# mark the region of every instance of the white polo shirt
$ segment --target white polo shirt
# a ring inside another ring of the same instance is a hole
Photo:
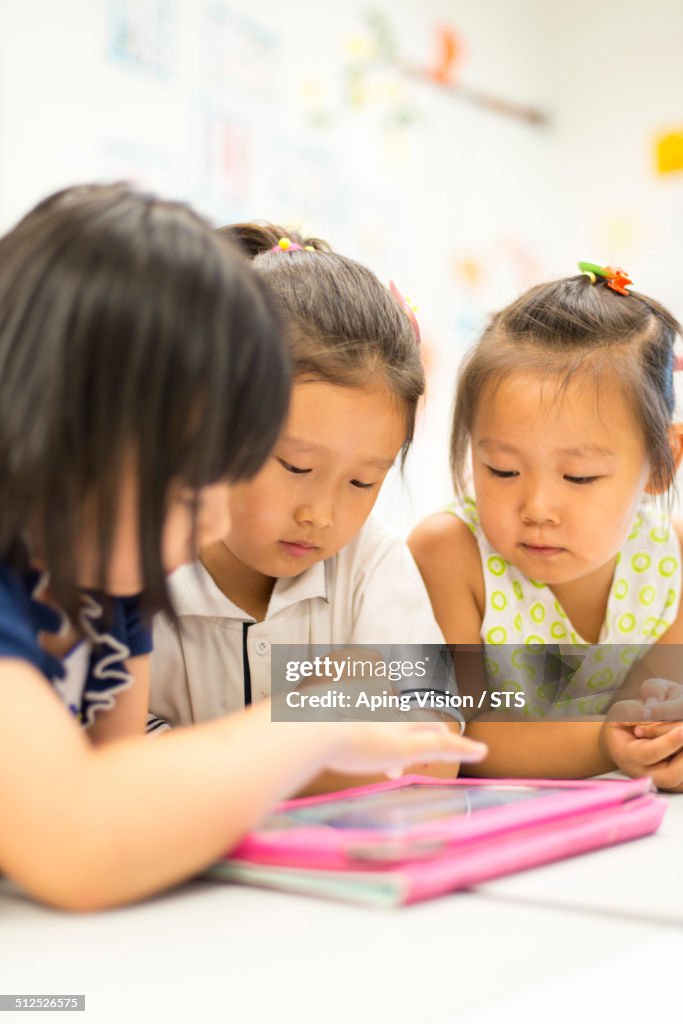
[[[202,722],[244,708],[245,704],[271,696],[271,644],[360,645],[398,644],[405,645],[445,644],[437,625],[425,586],[405,542],[370,518],[356,537],[335,556],[312,566],[298,576],[276,580],[264,621],[258,622],[226,597],[200,562],[181,567],[170,576],[169,589],[179,622],[175,626],[164,614],[155,617],[149,730],[162,727],[166,722],[176,725]]]

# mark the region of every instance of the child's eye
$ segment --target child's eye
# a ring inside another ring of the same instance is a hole
[[[571,483],[575,484],[582,485],[590,484],[600,479],[600,476],[590,476],[578,477],[566,475],[565,474],[564,479]]]
[[[277,460],[288,472],[296,474],[303,474],[310,473],[311,469],[304,468],[300,468],[293,465],[278,457]]]
[[[487,468],[492,475],[498,478],[508,479],[515,477],[519,475],[517,471],[506,471],[497,469],[491,466],[487,466]]]
[[[362,489],[369,489],[375,486],[375,482],[365,483],[354,479],[350,481],[351,485],[357,488]]]

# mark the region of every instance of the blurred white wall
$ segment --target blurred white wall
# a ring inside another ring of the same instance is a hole
[[[545,45],[547,96],[555,118],[552,182],[554,218],[547,265],[552,274],[562,274],[573,257],[618,262],[628,268],[638,288],[658,298],[683,317],[683,171],[663,176],[656,173],[655,138],[670,130],[683,131],[683,5],[677,0],[656,0],[647,4],[573,0],[572,4],[539,4]]]
[[[166,194],[189,199],[216,222],[258,217],[302,225],[397,283],[417,303],[429,366],[430,395],[403,481],[395,473],[379,501],[382,513],[402,530],[448,498],[447,443],[449,410],[456,364],[488,314],[537,279],[574,272],[576,259],[622,263],[639,287],[662,299],[683,317],[683,285],[677,244],[683,227],[683,171],[663,178],[654,172],[654,140],[658,132],[683,127],[683,6],[675,0],[654,0],[646,6],[617,0],[558,2],[539,0],[353,0],[329,5],[300,0],[0,0],[0,230],[7,227],[43,194],[74,181],[131,178]],[[549,124],[539,127],[468,104],[448,91],[391,70],[377,58],[383,44],[410,65],[432,65],[437,27],[442,24],[454,25],[464,46],[457,80],[472,90],[548,113]]]

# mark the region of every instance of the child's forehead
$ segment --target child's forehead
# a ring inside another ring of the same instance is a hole
[[[284,431],[290,433],[294,431],[311,431],[317,438],[325,428],[335,432],[346,432],[354,427],[377,423],[391,428],[397,422],[403,425],[405,418],[405,410],[401,402],[382,380],[369,380],[364,386],[340,384],[318,379],[295,379],[291,394],[288,419]]]
[[[331,458],[353,453],[354,458],[362,457],[384,469],[391,465],[405,440],[406,428],[404,409],[387,388],[381,385],[362,388],[330,384],[323,381],[312,380],[295,382],[292,392],[288,418],[280,436],[280,443],[294,451]]]
[[[505,446],[528,436],[536,442],[541,438],[560,444],[567,453],[594,455],[612,452],[630,437],[640,440],[640,425],[629,397],[620,381],[587,373],[578,373],[570,377],[556,373],[537,373],[521,370],[487,383],[480,394],[473,425],[473,438],[477,444]]]

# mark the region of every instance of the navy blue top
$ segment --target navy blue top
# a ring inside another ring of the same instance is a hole
[[[70,688],[69,707],[86,727],[93,723],[96,711],[113,707],[116,693],[132,685],[132,679],[125,663],[128,658],[149,653],[152,649],[151,627],[141,614],[140,595],[107,598],[106,614],[95,593],[83,592],[79,624],[88,643],[87,667],[80,686]],[[16,658],[29,662],[61,693],[59,684],[67,674],[64,661],[44,651],[38,640],[39,632],[58,632],[66,619],[59,612],[34,597],[43,578],[35,569],[23,574],[0,561],[0,657]]]

